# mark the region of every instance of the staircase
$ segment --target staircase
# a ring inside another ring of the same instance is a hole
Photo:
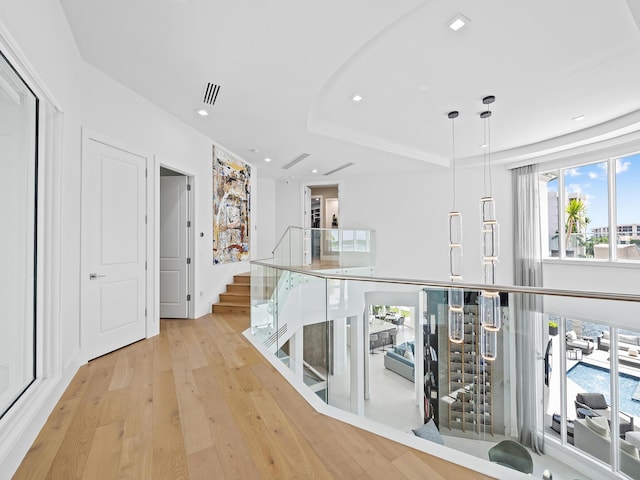
[[[250,314],[250,288],[251,274],[249,272],[235,275],[233,284],[227,284],[226,292],[220,294],[219,302],[212,305],[212,313],[227,313]]]

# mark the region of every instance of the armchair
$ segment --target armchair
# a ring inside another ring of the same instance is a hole
[[[599,393],[577,393],[575,401],[576,412],[578,419],[583,418],[587,415],[592,417],[601,416],[607,418],[610,424],[611,418],[611,412],[610,407],[607,403],[603,394]],[[620,419],[619,428],[619,432],[622,437],[628,431],[634,431],[634,417],[619,410]]]
[[[591,340],[584,338],[578,338],[577,334],[572,329],[566,333],[566,343],[567,349],[575,348],[579,348],[582,352],[584,354],[588,355],[592,353],[595,347],[595,342]]]

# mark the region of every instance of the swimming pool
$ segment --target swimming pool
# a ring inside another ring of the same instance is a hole
[[[567,373],[568,378],[583,388],[585,392],[603,393],[608,403],[610,403],[609,389],[610,381],[609,370],[604,368],[580,362],[569,370]],[[619,396],[620,402],[619,409],[631,415],[640,417],[640,401],[633,400],[632,396],[639,384],[640,379],[624,373],[619,373]]]

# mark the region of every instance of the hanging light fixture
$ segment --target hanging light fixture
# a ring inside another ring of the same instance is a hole
[[[499,228],[496,217],[495,201],[492,195],[491,156],[490,106],[495,100],[495,96],[485,96],[482,101],[488,108],[479,115],[484,121],[484,141],[485,149],[483,157],[484,195],[481,199],[480,203],[482,227],[482,262],[484,283],[488,285],[495,284],[496,268],[499,256]],[[480,322],[481,326],[480,343],[480,352],[483,359],[491,361],[497,357],[497,334],[501,327],[500,300],[499,291],[483,290],[480,297]]]
[[[455,206],[456,198],[456,173],[455,140],[455,120],[459,115],[459,111],[450,111],[447,118],[451,119],[452,133],[452,190],[453,194],[452,209],[448,215],[449,241],[450,278],[452,282],[458,281],[462,280],[463,268],[462,233],[462,218],[460,212],[456,210]],[[464,340],[464,290],[459,288],[452,287],[448,289],[448,329],[450,341],[454,343],[462,343]]]

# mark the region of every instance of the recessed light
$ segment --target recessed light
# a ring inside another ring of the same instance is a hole
[[[361,95],[357,94],[355,94],[352,98],[353,101],[355,102],[359,102],[364,99],[363,98]]]
[[[271,158],[267,158],[269,157],[265,158],[264,157],[264,161],[268,163],[269,162],[271,162]]]
[[[488,145],[484,143],[477,146],[480,148],[486,148],[487,146]]]
[[[313,174],[314,172],[314,174],[318,172],[318,170],[317,169],[313,169],[312,172]]]
[[[448,28],[449,28],[454,31],[458,31],[459,30],[465,26],[470,23],[469,19],[458,13],[455,17],[450,20],[447,24]]]
[[[581,121],[585,119],[585,116],[583,115],[582,115],[572,118],[572,120],[577,121]]]
[[[201,109],[196,112],[201,116],[208,116],[208,111],[204,109]]]

